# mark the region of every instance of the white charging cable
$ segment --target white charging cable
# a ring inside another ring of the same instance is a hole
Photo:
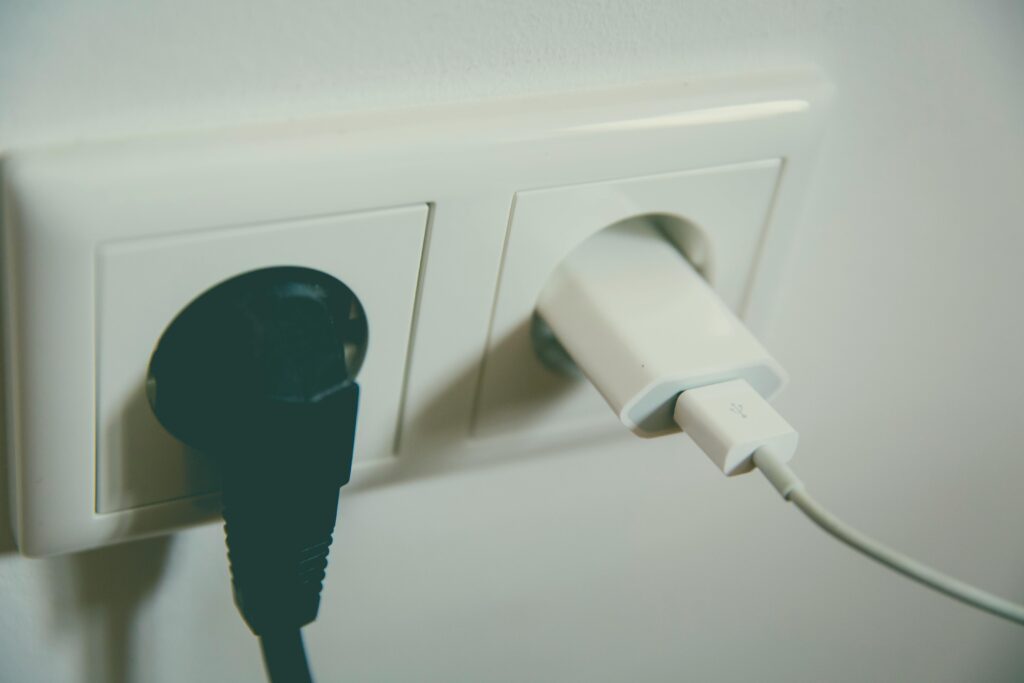
[[[871,558],[931,588],[993,614],[1024,624],[1024,608],[957,580],[882,545],[838,520],[807,494],[803,484],[786,464],[796,450],[798,434],[766,401],[786,383],[785,372],[681,253],[678,237],[643,219],[632,219],[603,230],[575,249],[552,275],[539,298],[537,311],[566,351],[627,427],[645,437],[684,430],[727,476],[759,469],[782,494],[821,528]]]
[[[785,500],[791,502],[819,527],[856,550],[890,568],[939,592],[977,608],[1024,625],[1024,606],[1011,602],[938,571],[883,544],[848,525],[829,512],[807,492],[803,483],[786,462],[795,450],[796,434],[766,400],[741,379],[683,392],[676,404],[675,417],[679,424],[716,463],[725,462],[723,454],[730,453],[742,470],[751,465],[759,469]]]

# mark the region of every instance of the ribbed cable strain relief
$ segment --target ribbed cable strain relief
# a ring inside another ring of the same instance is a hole
[[[251,487],[228,486],[226,482],[223,499],[226,541],[235,601],[243,617],[256,635],[288,627],[298,628],[316,619],[337,510],[340,488],[331,485],[285,491],[278,487],[269,495],[262,496]]]

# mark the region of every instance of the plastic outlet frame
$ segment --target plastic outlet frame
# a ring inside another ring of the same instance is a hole
[[[292,244],[316,244],[300,237],[302,222],[430,205],[425,234],[417,212],[417,233],[424,242],[423,261],[405,263],[402,288],[414,309],[396,361],[404,381],[392,394],[397,425],[373,426],[360,418],[357,434],[393,447],[382,457],[358,451],[349,495],[391,481],[440,473],[548,445],[538,428],[550,415],[551,401],[540,402],[498,431],[474,430],[474,419],[487,411],[481,393],[480,367],[493,368],[496,321],[509,293],[524,302],[539,292],[545,275],[513,294],[512,250],[519,250],[521,221],[534,197],[557,188],[589,187],[599,195],[615,185],[674,175],[701,176],[709,169],[776,166],[753,260],[743,282],[744,317],[755,329],[768,318],[774,280],[781,272],[831,89],[818,71],[796,70],[727,78],[675,81],[526,98],[352,114],[321,120],[80,143],[61,147],[8,151],[3,158],[3,275],[6,394],[6,438],[13,525],[22,553],[43,555],[88,548],[167,531],[210,518],[215,497],[190,497],[109,512],[97,511],[97,324],[96,274],[107,256],[100,246],[231,234],[243,240],[280,228],[282,238],[258,265],[280,265]],[[394,253],[382,244],[361,254],[366,269],[384,272]],[[376,285],[359,292],[370,323],[370,350],[373,354]],[[661,201],[619,206],[624,214],[656,210]],[[664,209],[713,231],[681,205]],[[224,269],[208,279],[232,275],[227,250],[215,257]],[[513,308],[510,320],[529,315],[530,304]],[[609,207],[624,195],[609,191],[601,201]],[[554,238],[565,228],[553,222],[545,230]],[[163,313],[186,301],[180,292]],[[147,319],[143,337],[159,326]],[[143,368],[129,368],[127,376],[140,377]],[[368,392],[369,365],[360,385]],[[199,272],[195,263],[180,272]]]

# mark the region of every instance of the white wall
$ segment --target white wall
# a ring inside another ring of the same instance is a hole
[[[0,148],[245,121],[320,115],[346,109],[484,97],[816,62],[836,81],[840,97],[768,344],[792,373],[793,384],[779,404],[804,433],[799,469],[824,501],[892,543],[1008,597],[1024,600],[1024,456],[1024,316],[1019,298],[1024,281],[1024,6],[1019,2],[745,2],[478,0],[361,2],[264,0],[172,0],[153,2],[0,0]],[[306,638],[321,681],[1010,681],[1024,678],[1024,632],[894,577],[822,536],[753,477],[723,482],[706,463],[682,461],[668,441],[622,448],[590,448],[347,495],[321,617]],[[231,605],[220,528],[210,525],[166,539],[51,561],[22,560],[0,541],[0,678],[4,681],[253,681],[261,676],[256,645]]]

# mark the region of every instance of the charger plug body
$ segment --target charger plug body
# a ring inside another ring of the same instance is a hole
[[[634,219],[606,228],[577,247],[553,272],[539,298],[537,311],[575,362],[627,427],[640,436],[651,437],[680,430],[674,416],[675,400],[682,391],[740,378],[766,399],[776,394],[787,381],[785,372],[660,229],[645,219]]]

